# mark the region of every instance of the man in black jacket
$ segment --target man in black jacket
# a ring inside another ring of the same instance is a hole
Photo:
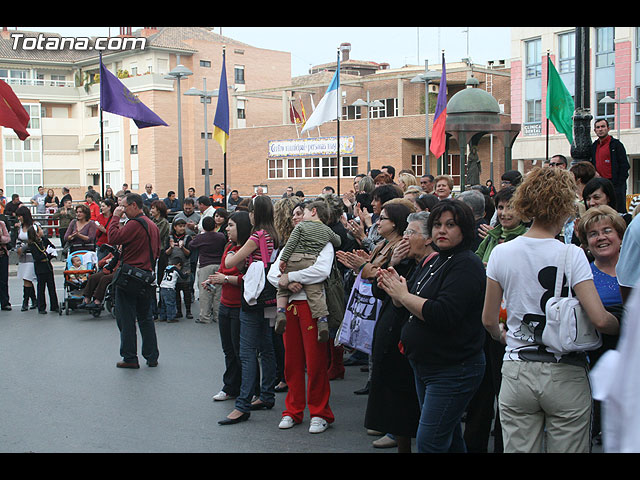
[[[630,167],[624,145],[618,140],[609,135],[609,122],[605,119],[600,119],[595,121],[594,126],[594,130],[598,138],[593,142],[592,149],[591,162],[595,167],[597,172],[601,177],[609,179],[613,184],[616,196],[616,209],[622,213],[626,213],[626,183]]]

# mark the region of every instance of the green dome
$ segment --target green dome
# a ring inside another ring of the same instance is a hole
[[[467,88],[455,94],[449,101],[447,105],[447,114],[482,113],[491,113],[500,114],[500,107],[496,99],[490,94],[484,90],[477,88]]]

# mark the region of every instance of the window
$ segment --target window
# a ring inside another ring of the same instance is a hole
[[[525,123],[536,123],[541,122],[541,100],[537,99],[533,100],[527,100],[525,103]]]
[[[595,55],[596,59],[596,68],[608,67],[615,65],[615,52],[614,31],[614,27],[598,27],[596,30],[596,51]]]
[[[411,168],[413,172],[416,177],[421,177],[424,173],[424,155],[419,154],[411,155]]]
[[[294,159],[287,159],[287,178],[303,178],[303,158],[296,158]]]
[[[138,154],[138,136],[137,134],[134,134],[130,135],[130,154]]]
[[[526,78],[531,78],[540,77],[542,73],[541,43],[540,39],[525,41],[525,64]]]
[[[5,172],[5,195],[9,197],[14,193],[19,194],[23,202],[27,202],[37,191],[38,186],[42,184],[42,177],[41,170],[37,169],[7,169]]]
[[[635,60],[636,62],[640,62],[640,27],[636,27],[635,30]]]
[[[559,35],[558,39],[559,47],[558,63],[559,73],[569,73],[575,71],[575,31]]]
[[[211,68],[211,61],[204,60],[200,60],[200,66],[203,67],[207,68]]]
[[[347,120],[358,119],[362,118],[361,111],[361,106],[356,106],[351,105],[342,107],[342,120]]]
[[[284,166],[283,168],[284,160],[282,159],[270,159],[268,162],[268,179],[280,178],[284,178]]]
[[[41,104],[23,104],[30,117],[30,121],[26,128],[36,129],[40,129],[41,108]]]
[[[347,177],[353,177],[358,174],[358,156],[347,156],[341,157],[342,165],[342,170],[341,175]]]
[[[246,114],[245,101],[243,100],[237,100],[237,119],[246,119]]]
[[[234,69],[234,83],[239,84],[245,84],[245,75],[244,66],[242,66],[236,65]]]
[[[614,99],[615,99],[615,91],[602,91],[600,92],[596,92],[596,101],[597,107],[595,119],[596,120],[606,119],[609,123],[611,129],[614,129],[615,125],[615,103],[599,103],[606,95]]]
[[[321,158],[321,177],[332,177],[337,176],[337,160],[334,156],[330,158]]]
[[[372,107],[369,109],[370,113],[370,118],[380,118],[398,116],[398,102],[397,98],[392,98],[388,99],[379,99],[378,101],[382,102],[384,106],[378,107]]]
[[[640,128],[640,101],[635,103],[635,128]],[[636,90],[635,97],[636,99],[640,99],[640,87],[636,87],[635,92]]]

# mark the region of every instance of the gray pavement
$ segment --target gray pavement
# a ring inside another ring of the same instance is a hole
[[[216,324],[206,325],[183,319],[178,323],[156,323],[160,354],[158,368],[150,368],[143,364],[139,370],[118,369],[114,366],[119,359],[119,333],[114,319],[104,311],[98,319],[77,309],[69,315],[53,313],[41,315],[35,310],[21,313],[22,291],[21,280],[10,276],[11,311],[0,311],[0,360],[2,367],[0,393],[0,452],[7,453],[269,453],[309,452],[318,453],[393,453],[396,449],[374,449],[363,425],[367,397],[352,394],[366,383],[367,375],[357,367],[347,367],[346,379],[332,381],[331,405],[336,417],[335,423],[323,434],[309,434],[307,411],[304,423],[289,430],[278,430],[286,393],[277,394],[276,405],[272,410],[253,412],[249,420],[238,425],[221,426],[217,423],[233,409],[233,401],[213,402],[211,397],[220,390],[224,361]],[[56,277],[59,299],[63,298],[62,275]]]

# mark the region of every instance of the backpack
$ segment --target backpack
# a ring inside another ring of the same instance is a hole
[[[572,258],[574,247],[570,245],[565,245],[557,263],[557,272],[554,296],[547,301],[545,311],[546,321],[542,334],[542,342],[551,353],[562,355],[573,352],[582,352],[598,349],[602,344],[602,336],[593,325],[578,300],[573,295],[571,289],[571,272]],[[565,271],[568,285],[568,297],[560,297]]]

